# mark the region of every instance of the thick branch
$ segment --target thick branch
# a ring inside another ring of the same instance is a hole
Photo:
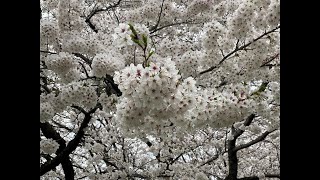
[[[104,82],[107,83],[109,83],[114,91],[116,92],[114,93],[118,96],[121,96],[122,94],[122,93],[118,87],[118,85],[114,83],[113,77],[110,75],[106,74],[106,77]]]
[[[249,115],[246,119],[244,123],[244,126],[249,126],[255,117],[255,114],[250,114],[252,115]],[[244,131],[239,129],[234,129],[234,127],[232,127],[234,138],[236,139],[241,135],[242,135]]]
[[[235,148],[236,140],[236,138],[235,138],[231,140],[228,140],[227,146],[228,150],[228,162],[229,168],[227,178],[226,176],[225,180],[237,180],[238,167],[238,163],[237,152],[232,150]]]
[[[265,177],[270,178],[279,178],[280,180],[280,174],[265,174]]]
[[[45,137],[48,138],[55,140],[59,145],[59,147],[55,154],[57,154],[61,153],[66,147],[66,141],[61,137],[59,133],[55,131],[52,125],[47,122],[45,123],[41,123],[40,121],[40,127]],[[69,158],[68,156],[61,161],[61,164],[65,175],[65,179],[68,180],[73,180],[75,175],[72,163]],[[49,162],[51,161],[46,161]],[[40,173],[41,175],[41,170]]]
[[[231,130],[233,137],[233,139],[227,141],[228,162],[229,168],[228,172],[229,172],[225,180],[237,180],[238,166],[238,162],[237,151],[234,150],[236,146],[236,142],[237,138],[245,131],[239,129],[235,129],[232,125]],[[248,116],[244,123],[244,126],[249,126],[256,115],[252,114]]]
[[[46,85],[40,84],[40,85],[47,93],[47,94],[51,93],[51,91]]]
[[[277,27],[271,30],[264,33],[258,37],[254,39],[250,42],[240,47],[235,46],[237,47],[236,48],[225,56],[224,56],[222,60],[219,61],[218,65],[210,67],[210,68],[199,73],[200,75],[211,71],[218,67],[227,59],[232,55],[241,50],[246,50],[244,49],[253,43],[257,41],[263,37],[269,34],[275,32],[278,28],[279,30],[280,26],[277,26]]]
[[[72,107],[76,108],[85,114],[84,120],[83,121],[76,135],[73,140],[71,140],[65,148],[59,153],[57,155],[53,160],[47,162],[40,167],[40,176],[42,176],[43,175],[57,166],[61,163],[65,161],[65,159],[69,157],[69,156],[78,146],[80,142],[84,135],[84,130],[88,125],[91,119],[91,114],[95,112],[96,111],[98,107],[97,106],[88,112],[84,111],[81,107],[74,106]]]

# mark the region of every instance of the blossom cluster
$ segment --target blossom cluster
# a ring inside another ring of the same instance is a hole
[[[57,39],[59,34],[59,29],[58,25],[56,21],[46,20],[48,19],[42,19],[40,25],[40,41],[41,47],[44,47],[46,43],[55,44]]]
[[[184,79],[181,83],[181,77],[176,69],[175,64],[170,58],[164,58],[155,63],[152,61],[148,67],[143,67],[140,63],[136,66],[132,64],[124,69],[120,72],[116,72],[114,78],[115,83],[119,84],[119,89],[123,92],[123,97],[117,107],[117,119],[122,122],[124,129],[129,129],[133,127],[146,127],[146,129],[155,130],[164,124],[167,124],[167,118],[172,116],[181,115],[194,105],[195,100],[193,96],[196,91],[195,82],[193,78]]]
[[[58,54],[54,54],[48,55],[46,59],[45,58],[45,63],[47,66],[49,70],[51,70],[60,75],[64,75],[70,71],[70,70],[76,66],[76,62],[74,58],[70,53],[65,52],[61,52]]]
[[[249,98],[248,90],[243,85],[239,84],[234,84],[234,86],[227,87],[226,91],[222,92],[204,90],[198,91],[196,98],[196,103],[195,107],[186,114],[185,118],[189,119],[192,123],[194,130],[205,127],[207,125],[214,128],[218,129],[218,128],[231,126],[234,122],[241,121],[251,113],[255,105],[255,101]]]
[[[61,32],[64,32],[72,30],[79,30],[85,25],[81,18],[80,19],[81,14],[80,14],[79,10],[81,10],[81,0],[80,2],[73,0],[65,0],[63,1],[59,1],[58,8],[58,22],[59,28]]]
[[[86,109],[90,109],[94,107],[96,105],[98,98],[95,88],[92,86],[86,85],[85,82],[72,82],[74,83],[70,83],[63,87],[62,87],[60,96],[63,103],[69,105],[79,105],[85,107]]]
[[[67,31],[69,32],[64,32],[61,36],[63,40],[62,43],[62,47],[61,47],[63,51],[71,53],[78,53],[87,54],[91,56],[93,56],[99,53],[105,52],[105,48],[103,46],[103,42],[100,41],[97,36],[85,37],[80,36],[80,33],[76,31]]]
[[[49,120],[57,113],[61,112],[68,106],[76,105],[84,108],[85,109],[91,109],[95,106],[98,101],[98,97],[95,88],[92,86],[87,85],[85,82],[73,82],[68,84],[61,86],[59,91],[53,92],[47,95],[42,95],[40,99],[40,120],[41,122],[45,122]]]
[[[142,38],[142,35],[147,36],[145,37],[149,36],[149,30],[145,25],[137,23],[136,23],[131,27],[134,27],[135,32],[137,36],[138,37],[133,36],[135,35],[131,28],[129,24],[121,23],[120,23],[118,27],[115,28],[114,33],[115,34],[112,34],[114,41],[113,41],[116,46],[119,47],[129,46],[134,44],[133,38],[136,38],[137,40]]]
[[[116,56],[111,53],[101,53],[99,54],[98,54],[94,57],[91,65],[92,67],[92,72],[94,76],[99,77],[104,77],[107,75],[105,74],[111,75],[113,76],[115,71],[117,71],[123,69],[125,65],[120,55]]]
[[[56,152],[59,147],[59,145],[55,140],[51,139],[44,139],[46,140],[41,140],[40,143],[40,149],[41,151],[50,155]]]

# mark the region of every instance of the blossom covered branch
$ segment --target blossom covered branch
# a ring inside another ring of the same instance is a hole
[[[280,111],[280,0],[238,0],[230,1],[196,0],[186,1],[168,0],[41,0],[40,15],[40,179],[160,179],[220,179],[231,180],[273,177],[280,178],[279,132]]]

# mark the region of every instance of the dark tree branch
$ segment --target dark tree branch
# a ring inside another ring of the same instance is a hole
[[[91,119],[91,114],[95,112],[98,108],[98,106],[97,106],[89,111],[89,112],[84,111],[84,109],[80,107],[76,106],[72,106],[80,111],[85,114],[85,116],[83,122],[82,122],[78,131],[76,135],[60,153],[57,153],[57,156],[53,159],[52,160],[47,162],[40,167],[40,176],[42,176],[43,175],[57,166],[61,163],[65,161],[69,156],[78,146],[80,142],[84,135],[85,130],[84,130],[88,125]]]
[[[40,85],[47,93],[48,94],[52,91],[45,85],[41,84]]]
[[[48,154],[42,153],[40,153],[40,157],[42,157],[46,159],[46,161],[48,161],[52,159],[53,157]]]
[[[116,18],[118,25],[120,23],[119,19],[114,9],[112,9],[113,13]]]
[[[230,140],[229,139],[227,143],[228,153],[228,169],[228,174],[225,180],[237,180],[238,166],[238,158],[236,153],[238,152],[232,150],[235,148],[236,141],[236,139],[234,136],[234,139]]]
[[[87,114],[88,114],[82,107],[76,106],[75,105],[71,106],[71,107],[76,109],[82,113],[86,115]]]
[[[105,83],[109,83],[114,91],[116,92],[114,93],[118,96],[121,96],[122,94],[122,93],[118,87],[118,85],[114,83],[113,77],[110,75],[106,74],[106,77],[104,81]]]
[[[58,122],[55,121],[51,121],[60,128],[62,128],[68,130],[70,132],[74,131],[70,128]]]
[[[87,78],[91,78],[90,77],[83,63],[79,62],[79,63],[82,67],[83,68]]]
[[[136,177],[142,179],[152,179],[148,177],[137,173],[132,174],[127,176],[131,178]]]
[[[227,146],[228,152],[227,150],[228,156],[228,174],[225,180],[237,180],[238,168],[238,162],[237,151],[234,150],[236,146],[236,142],[237,138],[245,131],[239,129],[235,129],[233,125],[231,128],[231,132],[233,136],[233,139],[227,141]],[[244,126],[249,126],[253,120],[255,116],[254,114],[250,114],[246,119],[244,123]]]
[[[79,53],[71,53],[77,57],[81,58],[85,62],[91,67],[91,65],[92,61],[90,59]],[[58,53],[55,52],[47,51],[43,50],[40,50],[41,53],[56,54]]]
[[[242,144],[238,146],[233,149],[234,151],[238,151],[242,149],[247,148],[259,142],[264,140],[267,136],[269,134],[273,132],[274,131],[275,131],[274,129],[273,131],[269,131],[271,132],[267,131],[265,132],[261,135],[255,139],[247,143],[243,144]]]
[[[222,60],[219,61],[218,65],[213,66],[208,69],[201,72],[198,74],[200,75],[211,71],[218,67],[227,59],[232,55],[241,50],[245,50],[246,48],[247,47],[253,43],[257,41],[263,37],[269,34],[275,32],[278,28],[279,30],[280,26],[277,26],[277,27],[269,31],[264,33],[258,37],[254,39],[250,42],[246,44],[242,45],[244,46],[238,47],[236,45],[236,48],[225,56],[224,56]]]
[[[150,30],[151,32],[156,29],[157,29],[158,26],[160,22],[163,9],[164,0],[162,0],[161,8],[160,11],[156,25],[150,28]]]
[[[252,177],[246,177],[240,178],[237,180],[258,180],[260,179],[256,176],[250,176]]]
[[[73,53],[75,56],[81,58],[83,60],[91,67],[91,65],[92,61],[90,59],[79,53]]]
[[[125,145],[124,138],[121,138],[121,144],[122,142],[121,147],[122,152],[123,160],[126,164],[127,161],[126,152],[125,146],[124,148]]]
[[[250,176],[252,177],[246,177],[240,178],[237,180],[259,180],[259,177],[255,176]],[[280,174],[265,174],[265,177],[268,178],[279,178],[280,180]]]
[[[98,31],[94,25],[92,24],[91,19],[94,15],[100,12],[107,11],[110,9],[114,8],[118,6],[122,0],[118,0],[118,2],[114,3],[115,4],[109,6],[105,8],[97,9],[93,10],[86,18],[85,21],[93,31],[97,33]]]
[[[47,122],[45,123],[41,123],[40,121],[40,127],[45,137],[48,138],[55,140],[59,145],[59,147],[55,154],[57,154],[61,153],[66,147],[66,141],[61,137],[59,133],[55,131],[52,125]],[[62,159],[61,164],[65,175],[65,179],[68,180],[74,180],[74,175],[75,175],[72,163],[69,158],[69,156],[65,157],[67,158]],[[50,162],[53,160],[50,160],[46,162]],[[41,174],[41,168],[40,170],[40,176]]]
[[[265,63],[263,63],[260,67],[268,66],[268,62],[269,63],[275,59],[279,57],[280,53],[278,53],[276,54],[268,59],[267,59]]]
[[[255,117],[255,114],[250,114],[252,115],[249,115],[246,119],[244,123],[244,126],[249,126]],[[234,134],[234,138],[236,139],[241,135],[242,135],[244,131],[239,129],[234,129],[233,125],[232,128],[233,131],[232,131]]]
[[[103,160],[106,164],[107,165],[111,166],[118,170],[119,170],[118,166],[114,163],[110,162],[107,157],[104,157]]]
[[[184,155],[185,152],[181,153],[174,159],[169,163],[172,164],[176,162],[182,155]]]
[[[220,154],[217,154],[211,158],[200,165],[197,167],[200,167],[206,164],[208,164],[214,161],[214,160],[218,159],[219,155]]]
[[[150,34],[153,34],[158,31],[162,29],[176,25],[187,24],[201,24],[199,23],[195,23],[191,21],[185,21],[183,22],[178,22],[170,24],[165,25],[161,27],[155,29],[150,32]]]
[[[279,178],[280,180],[280,174],[265,174],[265,177],[272,178]]]

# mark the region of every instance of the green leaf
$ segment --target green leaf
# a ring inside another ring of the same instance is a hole
[[[130,37],[131,36],[132,41],[139,45],[140,46],[142,46],[139,40],[140,39],[138,39],[133,35],[131,33]]]
[[[266,88],[268,84],[268,82],[263,82],[260,87],[259,86],[258,92],[263,92]]]
[[[138,37],[138,35],[136,31],[132,25],[130,23],[129,25],[130,29],[135,37]]]
[[[147,45],[147,38],[145,34],[142,34],[142,35],[143,42],[146,48]]]
[[[259,89],[252,93],[251,95],[260,95],[260,93],[264,91],[266,88],[268,84],[268,82],[264,82],[260,85]]]

